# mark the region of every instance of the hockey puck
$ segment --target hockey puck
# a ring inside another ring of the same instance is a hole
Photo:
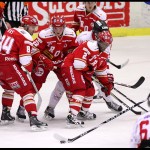
[[[66,143],[66,141],[63,141],[63,140],[59,142],[62,144]]]

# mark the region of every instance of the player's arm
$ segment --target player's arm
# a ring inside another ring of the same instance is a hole
[[[77,15],[77,11],[75,11],[74,14],[74,20],[71,27],[74,31],[76,33],[79,29],[80,25],[80,21]]]
[[[19,55],[19,61],[23,67],[25,67],[30,73],[32,70],[33,64],[32,60],[31,51],[33,45],[32,41],[30,41],[26,39],[24,40],[23,41],[20,48]]]
[[[75,51],[75,56],[73,65],[76,70],[84,71],[88,71],[89,69],[87,65],[87,59],[88,55],[87,52],[84,51],[78,47],[78,50]]]
[[[44,63],[46,69],[51,70],[55,69],[54,68],[54,65],[52,61],[43,54],[43,52],[46,48],[46,44],[44,40],[39,36],[38,35],[38,39],[37,37],[33,42],[32,54],[32,58],[35,66],[37,66],[38,62],[40,61]]]

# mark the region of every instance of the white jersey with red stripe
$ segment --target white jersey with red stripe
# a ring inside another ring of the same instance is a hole
[[[3,62],[7,62],[16,61],[20,63],[24,66],[30,65],[32,61],[31,52],[31,50],[33,45],[32,41],[33,42],[32,36],[25,30],[22,28],[11,28],[7,30],[6,31],[2,38],[0,54],[2,59],[3,59]]]
[[[138,118],[138,119],[133,127],[132,133],[131,136],[130,147],[133,148],[137,148],[139,147],[142,140],[150,140],[150,112],[146,113]]]

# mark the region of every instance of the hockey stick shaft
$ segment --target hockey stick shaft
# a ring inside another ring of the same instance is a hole
[[[118,97],[111,92],[111,95],[116,99],[122,104],[126,107],[129,108],[129,106],[118,98]],[[100,85],[100,86],[105,88],[104,85],[99,82],[99,80],[92,76],[92,79]],[[134,114],[139,115],[141,115],[141,112],[136,112],[138,111],[131,110]]]
[[[108,119],[97,126],[92,128],[92,129],[89,130],[71,139],[67,139],[60,136],[58,134],[57,137],[59,136],[60,138],[59,139],[61,143],[69,143],[73,142],[78,139],[93,131],[98,128],[102,125],[107,123],[111,121],[125,113],[139,105],[145,102],[149,99],[150,95],[150,93],[147,99],[137,103],[131,107],[128,108],[114,116]]]
[[[4,25],[6,30],[8,29],[8,28],[4,19],[3,17],[2,20],[2,21]]]
[[[121,100],[115,95],[111,92],[111,95],[116,99],[122,104],[126,107],[129,108],[129,106]],[[136,111],[132,109],[131,110],[132,112],[137,115],[141,115],[141,112]]]
[[[38,96],[37,109],[38,111],[40,107],[42,102],[42,98],[37,88],[35,83],[32,78],[29,72],[24,68],[33,86],[35,91],[36,91],[36,93]]]
[[[134,85],[129,85],[122,83],[114,82],[114,84],[126,87],[136,89],[134,88],[138,88],[145,80],[145,78],[143,76],[141,77],[140,78]]]
[[[129,98],[124,94],[120,91],[114,87],[114,90],[120,94],[128,100],[134,104],[136,104],[134,101]],[[149,112],[147,110],[140,106],[137,106],[146,112]]]
[[[117,68],[120,69],[127,65],[129,61],[129,58],[127,61],[120,65],[117,65],[112,62],[108,59],[107,61],[112,65]]]

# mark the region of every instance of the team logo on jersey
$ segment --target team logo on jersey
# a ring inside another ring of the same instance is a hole
[[[35,73],[36,76],[41,77],[44,73],[44,69],[40,67],[38,67],[38,69]]]
[[[19,81],[14,81],[16,82],[9,83],[10,87],[13,89],[19,89],[20,87],[19,83],[17,82]]]
[[[93,22],[90,24],[92,28],[94,27],[94,23]]]

